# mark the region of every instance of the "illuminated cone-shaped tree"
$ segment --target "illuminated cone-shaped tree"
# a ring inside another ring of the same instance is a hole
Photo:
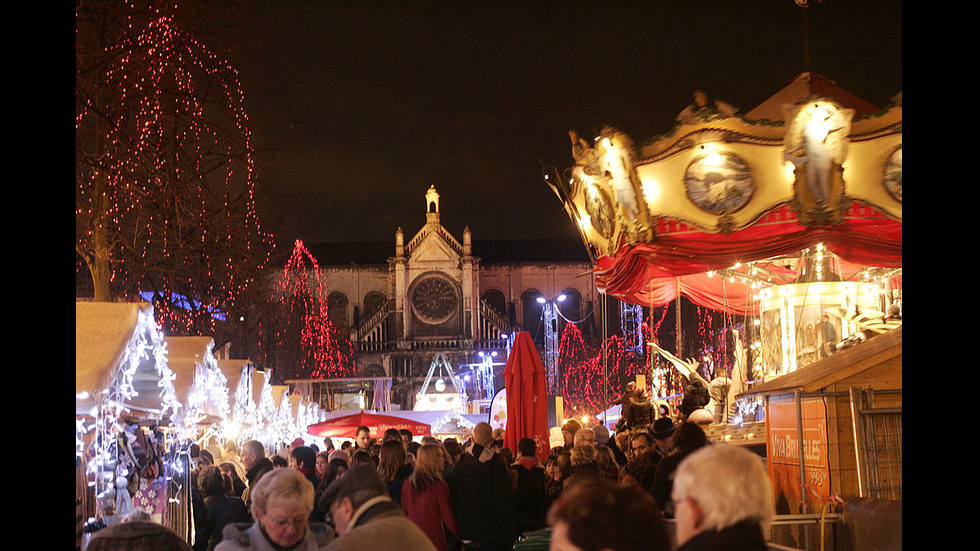
[[[317,263],[301,241],[297,240],[291,255],[275,285],[275,295],[280,302],[281,310],[277,327],[271,332],[274,336],[272,359],[275,367],[273,373],[279,382],[291,379],[319,379],[350,376],[355,372],[350,340],[339,332],[328,316],[326,292]]]
[[[271,236],[261,228],[256,212],[253,149],[236,70],[209,50],[188,22],[201,30],[197,14],[187,15],[168,3],[164,11],[140,2],[93,2],[76,3],[76,249],[79,274],[90,274],[91,296],[99,302],[140,297],[153,301],[159,321],[168,334],[214,334],[220,319],[233,314],[238,321],[246,292],[264,268],[272,249]]]

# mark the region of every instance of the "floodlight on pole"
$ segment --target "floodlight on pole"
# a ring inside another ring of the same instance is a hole
[[[542,313],[545,329],[545,347],[546,381],[549,395],[555,395],[559,394],[557,364],[558,342],[558,317],[559,313],[557,303],[563,302],[567,297],[563,293],[551,300],[547,300],[542,296],[537,297],[536,301],[543,305]]]

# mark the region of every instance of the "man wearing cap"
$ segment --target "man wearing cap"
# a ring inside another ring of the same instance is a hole
[[[672,421],[669,417],[661,417],[654,422],[651,433],[655,442],[654,449],[661,457],[665,457],[670,454],[674,447],[673,442],[673,436],[675,427]]]
[[[326,520],[333,525],[337,536],[325,550],[330,551],[356,550],[369,549],[380,551],[435,551],[435,547],[423,531],[404,514],[400,506],[390,498],[374,465],[362,464],[353,467],[329,485],[321,498],[319,509],[329,511]]]

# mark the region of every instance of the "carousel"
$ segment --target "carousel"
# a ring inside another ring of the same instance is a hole
[[[613,127],[604,127],[593,137],[569,131],[573,165],[564,171],[549,169],[544,176],[577,228],[593,262],[593,276],[600,291],[623,302],[652,308],[667,305],[683,297],[699,306],[745,319],[737,336],[734,365],[723,373],[696,360],[677,357],[655,343],[649,343],[651,355],[666,360],[683,380],[696,381],[709,392],[699,414],[711,422],[711,435],[723,440],[750,430],[752,441],[767,445],[766,399],[752,388],[794,390],[775,381],[806,371],[855,373],[841,364],[847,352],[872,342],[897,344],[897,378],[900,392],[902,277],[902,107],[900,90],[886,107],[872,105],[816,73],[802,73],[754,109],[743,111],[697,90],[668,133],[641,143]]]

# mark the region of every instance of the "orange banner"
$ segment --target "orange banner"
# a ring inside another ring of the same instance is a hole
[[[800,462],[799,456],[802,450],[806,484],[809,490],[808,501],[828,500],[831,494],[830,471],[828,457],[827,407],[821,398],[804,398],[801,403],[803,429],[801,446],[797,422],[798,418],[795,397],[785,397],[773,397],[768,401],[766,414],[767,424],[767,464],[776,495],[797,500],[801,499]]]

